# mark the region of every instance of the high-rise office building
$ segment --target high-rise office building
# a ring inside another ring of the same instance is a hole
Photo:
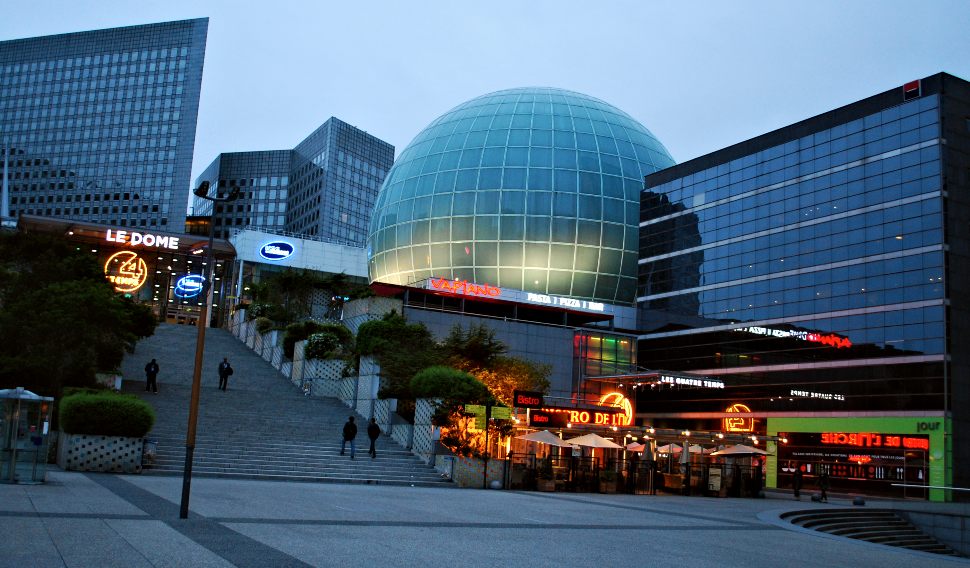
[[[267,230],[281,230],[337,243],[360,247],[365,245],[367,228],[378,191],[394,160],[394,146],[338,119],[332,117],[291,150],[243,152],[220,154],[196,181],[196,186],[207,180],[222,195],[238,186],[241,198],[229,205],[214,218],[216,234],[227,237],[233,227],[246,225]],[[206,216],[211,214],[213,204],[194,198],[194,216]]]
[[[784,486],[795,466],[811,476],[822,471],[831,474],[833,489],[906,493],[892,483],[967,487],[970,478],[970,352],[962,347],[970,328],[970,82],[945,74],[937,74],[647,176],[641,207],[641,250],[638,297],[640,365],[720,378],[725,388],[652,391],[638,396],[638,414],[648,423],[693,429],[740,427],[788,439],[768,461],[768,483]],[[908,494],[944,498],[944,493],[915,488]],[[740,408],[744,420],[728,420]]]
[[[257,229],[281,230],[285,229],[291,157],[292,152],[287,150],[224,153],[219,155],[197,179],[196,186],[207,180],[217,191],[210,190],[210,194],[224,195],[238,187],[240,197],[234,201],[216,206],[215,235],[222,238],[229,238],[231,229],[246,227]],[[211,217],[213,203],[195,198],[194,218]]]
[[[206,18],[65,34],[0,42],[0,147],[6,148],[11,215],[24,213],[135,227],[156,227],[178,232],[184,231],[208,22]]]

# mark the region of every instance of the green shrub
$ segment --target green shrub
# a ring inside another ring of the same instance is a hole
[[[111,436],[144,437],[151,429],[155,420],[154,411],[147,403],[134,396],[105,391],[101,393],[78,392],[62,399],[59,404],[59,422],[61,430],[67,433]]]
[[[488,398],[489,393],[485,385],[468,373],[449,367],[439,365],[426,368],[415,374],[410,383],[411,391],[416,398],[440,398],[460,402],[478,402]]]
[[[274,323],[270,318],[261,316],[254,319],[256,329],[259,334],[264,334],[270,331],[274,327]]]
[[[284,355],[292,360],[294,353],[294,349],[296,342],[308,339],[312,335],[318,333],[329,333],[335,336],[338,340],[340,348],[345,351],[352,351],[353,341],[353,335],[351,331],[343,325],[330,323],[325,324],[310,320],[290,324],[286,329],[283,342]]]
[[[325,331],[312,334],[306,341],[304,352],[304,359],[326,359],[333,358],[339,351],[341,347],[340,340],[335,334],[329,331]]]

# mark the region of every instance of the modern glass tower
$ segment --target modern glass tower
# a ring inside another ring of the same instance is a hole
[[[376,205],[368,239],[370,280],[405,285],[433,277],[464,280],[537,293],[631,305],[635,297],[638,207],[644,176],[674,163],[664,146],[642,125],[622,111],[598,99],[579,93],[553,88],[518,88],[487,94],[465,102],[432,121],[401,154],[385,181]]]
[[[232,227],[250,226],[254,228],[289,232],[341,244],[363,247],[372,210],[378,191],[394,160],[394,146],[336,118],[332,117],[291,150],[243,152],[220,154],[196,181],[196,186],[206,180],[222,194],[239,187],[241,199],[219,209],[215,221],[217,234],[227,238]],[[194,198],[194,216],[211,215],[212,203]]]
[[[0,42],[0,147],[7,149],[11,215],[24,213],[135,227],[151,227],[178,232],[184,231],[208,20],[199,19],[67,34]]]
[[[636,406],[645,419],[693,429],[718,429],[723,413],[738,403],[750,410],[761,431],[791,433],[792,445],[778,448],[778,458],[831,470],[834,488],[853,489],[852,483],[875,484],[889,491],[890,482],[915,482],[968,487],[970,475],[970,353],[963,346],[970,330],[970,158],[970,82],[940,73],[648,176],[641,204],[641,251],[638,286],[640,365],[721,378],[727,387],[716,391],[684,390],[642,394]],[[850,446],[861,440],[880,440],[880,451]],[[838,437],[841,433],[876,434],[880,438]],[[857,456],[859,463],[846,465],[845,455]]]

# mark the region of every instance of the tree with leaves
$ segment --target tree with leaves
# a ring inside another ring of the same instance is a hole
[[[126,348],[131,348],[138,339],[152,335],[157,323],[150,309],[116,293],[108,283],[95,259],[60,240],[46,236],[17,233],[0,234],[0,388],[23,386],[40,394],[58,396],[63,388],[69,386],[94,386],[96,372],[114,370],[119,367]]]

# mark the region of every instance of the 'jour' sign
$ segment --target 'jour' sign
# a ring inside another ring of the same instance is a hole
[[[106,235],[106,241],[127,244],[131,246],[141,246],[172,249],[179,249],[179,237],[152,234],[150,233],[131,232],[120,230],[114,231],[108,229]]]

